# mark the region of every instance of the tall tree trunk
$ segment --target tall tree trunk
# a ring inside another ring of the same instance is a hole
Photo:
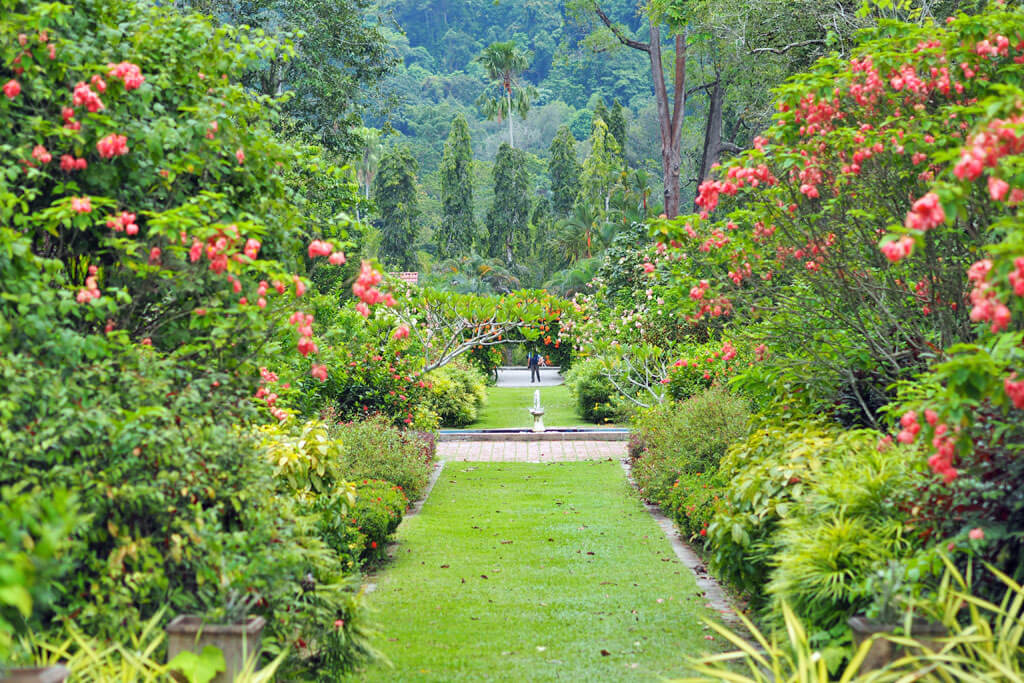
[[[650,61],[660,129],[664,190],[664,212],[671,219],[679,215],[681,157],[680,153],[681,127],[685,112],[686,40],[684,34],[674,36],[674,74],[672,98],[670,103],[662,62],[660,28],[652,23],[650,27],[650,43],[643,43],[628,38],[595,2],[594,10],[603,23],[609,28],[622,45],[648,53]]]
[[[679,215],[681,158],[680,149],[681,126],[685,112],[686,42],[684,34],[675,36],[675,67],[672,100],[670,104],[666,85],[662,61],[660,30],[657,26],[652,24],[650,31],[651,38],[649,51],[661,136],[661,149],[664,189],[664,212],[670,219]]]
[[[513,131],[513,117],[512,110],[511,93],[509,89],[506,89],[506,93],[508,106],[507,112],[508,112],[509,129],[510,141],[510,147],[514,148]]]
[[[703,152],[698,179],[698,183],[702,182],[709,177],[712,166],[718,162],[723,151],[722,138],[722,110],[724,94],[720,81],[716,79],[709,93],[709,107],[706,126]]]

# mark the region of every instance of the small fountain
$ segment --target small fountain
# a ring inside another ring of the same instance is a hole
[[[532,431],[536,433],[540,433],[545,431],[543,420],[544,409],[540,406],[540,391],[535,389],[534,396],[534,402],[533,407],[528,410],[533,415],[534,421]]]

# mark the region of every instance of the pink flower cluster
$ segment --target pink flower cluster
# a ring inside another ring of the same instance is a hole
[[[689,293],[690,298],[696,301],[698,301],[704,298],[706,293],[710,287],[710,284],[708,280],[701,280],[696,286],[692,287]]]
[[[974,286],[969,296],[971,302],[973,306],[970,315],[971,320],[978,322],[984,321],[991,322],[991,332],[995,333],[1006,329],[1011,319],[1011,313],[1008,307],[999,301],[988,278],[993,265],[991,260],[985,259],[974,263],[968,270],[968,279]]]
[[[79,303],[86,303],[92,300],[100,298],[101,294],[98,288],[96,279],[97,267],[93,265],[88,267],[88,275],[85,282],[85,288],[80,290],[75,298]]]
[[[43,145],[36,145],[33,150],[32,155],[40,164],[48,164],[52,159],[52,154],[49,153]]]
[[[108,74],[110,77],[117,78],[123,81],[125,90],[130,91],[138,88],[144,83],[145,79],[139,67],[132,63],[126,61],[116,64],[112,63],[108,64]]]
[[[940,202],[938,195],[933,192],[929,192],[915,202],[905,218],[905,225],[908,229],[920,231],[927,231],[942,224],[946,219],[946,215]]]
[[[312,339],[313,335],[313,331],[312,326],[314,319],[311,314],[305,314],[300,311],[296,311],[289,317],[289,324],[296,326],[300,338],[297,345],[297,349],[301,355],[305,356],[318,353],[318,348],[316,344]]]
[[[393,335],[394,340],[400,340],[408,337],[410,333],[410,330],[408,326],[404,324],[398,326]]]
[[[64,107],[62,110],[62,116],[64,123],[64,127],[69,130],[81,130],[81,123],[74,119],[75,110],[70,107]]]
[[[1013,371],[1004,381],[1004,388],[1007,395],[1016,409],[1024,409],[1024,380],[1017,381],[1017,373]]]
[[[1009,274],[1008,279],[1013,289],[1013,293],[1017,296],[1024,297],[1024,257],[1017,257],[1014,261],[1015,270]]]
[[[85,158],[76,158],[72,155],[68,154],[61,155],[60,163],[60,167],[64,172],[69,173],[80,170],[85,170],[88,165]]]
[[[1009,119],[995,119],[982,131],[973,136],[961,152],[961,158],[954,168],[956,177],[964,181],[973,181],[981,176],[985,168],[994,168],[1002,157],[1011,154],[1019,154],[1024,151],[1024,137],[1019,134],[1014,127],[1024,124],[1024,116],[1016,116]]]
[[[6,97],[13,100],[21,91],[20,83],[16,80],[12,79],[4,84],[3,91]]]
[[[84,106],[89,112],[94,113],[104,109],[105,107],[98,94],[91,89],[89,85],[83,82],[78,82],[73,90],[73,104],[75,107]]]
[[[356,307],[357,311],[364,317],[368,317],[370,312],[370,306],[382,302],[385,306],[392,307],[396,303],[391,293],[382,293],[377,286],[382,280],[382,275],[372,267],[369,262],[363,260],[358,277],[352,287],[353,292],[361,301]]]
[[[898,262],[912,253],[915,243],[912,237],[904,235],[898,239],[882,244],[880,248],[888,260],[894,263]]]
[[[947,424],[939,422],[937,413],[929,409],[924,412],[926,421],[933,430],[932,446],[937,450],[928,459],[928,466],[937,474],[942,475],[946,484],[950,483],[960,475],[953,466],[953,460],[955,456],[955,440]],[[905,444],[913,443],[921,430],[916,411],[910,411],[901,417],[900,423],[902,428],[896,439]]]
[[[694,203],[702,209],[701,215],[704,219],[717,208],[720,194],[732,196],[745,186],[756,187],[763,183],[769,186],[777,185],[778,181],[773,175],[767,165],[761,164],[751,168],[739,166],[730,167],[724,180],[708,180],[703,182],[698,189],[698,196]]]
[[[140,229],[136,223],[136,215],[128,212],[123,212],[118,216],[114,216],[106,221],[106,226],[117,232],[124,232],[128,235],[136,235]]]
[[[312,377],[319,379],[322,383],[327,381],[328,375],[328,370],[326,366],[321,364],[313,364],[310,373]]]
[[[96,145],[98,151],[101,157],[107,159],[126,154],[129,150],[126,136],[115,134],[110,134],[99,140]]]
[[[255,398],[266,403],[272,416],[282,422],[286,420],[288,416],[286,412],[275,405],[279,397],[279,395],[266,387],[262,386],[255,392]],[[276,384],[279,380],[278,375],[264,367],[260,367],[261,383],[267,385]]]
[[[90,197],[72,197],[70,203],[71,210],[77,213],[83,214],[92,212],[91,201]]]
[[[343,265],[346,261],[345,254],[341,251],[334,251],[334,246],[329,242],[318,240],[313,240],[308,247],[308,255],[311,260],[319,256],[328,257],[329,262],[333,265]]]

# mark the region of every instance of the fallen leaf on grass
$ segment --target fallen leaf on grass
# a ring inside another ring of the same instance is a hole
[[[445,569],[449,568],[451,566],[448,564],[444,564],[440,566],[440,568]]]
[[[504,544],[510,544],[514,542],[511,540],[503,540],[499,543]]]
[[[483,579],[488,579],[488,576],[484,574],[482,574],[481,577]]]
[[[604,649],[603,648],[600,652],[601,656],[608,656],[611,654],[608,650]]]

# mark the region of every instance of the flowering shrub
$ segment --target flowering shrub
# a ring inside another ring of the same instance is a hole
[[[337,619],[358,630],[361,608],[344,586],[343,569],[335,553],[311,536],[288,498],[272,502],[252,492],[272,489],[271,467],[258,457],[249,423],[289,417],[278,401],[276,363],[304,363],[303,375],[322,376],[311,314],[301,302],[307,288],[300,248],[311,238],[321,238],[314,257],[337,269],[343,228],[316,210],[315,194],[330,190],[335,211],[356,201],[354,191],[310,148],[287,144],[273,135],[277,103],[253,96],[238,82],[255,60],[287,57],[288,48],[230,28],[213,29],[207,20],[146,3],[88,0],[71,4],[0,1],[0,82],[5,82],[0,106],[0,350],[0,373],[6,390],[0,402],[0,483],[20,482],[72,491],[93,523],[75,533],[56,599],[37,616],[43,630],[72,618],[97,637],[107,637],[131,622],[140,623],[166,603],[174,610],[218,614],[232,593],[259,596],[253,610],[268,619],[267,650],[282,651],[297,641],[315,643],[286,666],[297,675],[326,655],[321,648]],[[294,185],[295,167],[322,167],[323,184]]]
[[[432,443],[426,441],[416,432],[393,427],[384,417],[376,416],[357,422],[339,424],[332,429],[333,436],[343,442],[344,460],[343,469],[348,480],[357,482],[366,479],[384,480],[399,486],[412,501],[420,498],[426,486],[432,466]]]
[[[408,499],[401,487],[386,481],[376,480],[362,480],[356,484],[356,500],[352,510],[350,520],[365,538],[361,556],[364,561],[377,562],[386,557],[386,545],[389,537],[394,533],[401,521],[408,504]]]
[[[979,251],[1019,232],[1014,230],[1012,162],[1016,137],[1015,109],[1019,100],[1022,12],[994,7],[983,14],[953,20],[947,29],[887,23],[865,34],[852,59],[828,58],[778,91],[776,125],[756,140],[755,148],[731,161],[699,189],[700,214],[654,225],[653,232],[677,250],[696,250],[717,267],[713,278],[685,277],[686,259],[674,271],[690,295],[692,319],[747,316],[769,322],[757,329],[781,368],[798,367],[796,386],[823,382],[840,387],[845,409],[872,424],[880,406],[893,398],[886,386],[926,367],[937,352],[959,341],[974,341],[982,329],[971,322],[985,320],[993,332],[1010,326],[1016,236],[993,250],[1002,255],[990,285],[984,264],[967,273]]]
[[[706,536],[706,529],[728,477],[719,474],[719,462],[729,446],[746,435],[749,412],[745,401],[716,386],[681,403],[667,402],[642,412],[634,422],[634,429],[643,445],[633,462],[633,475],[642,495],[647,499],[660,505],[673,517],[683,534],[702,545]]]

